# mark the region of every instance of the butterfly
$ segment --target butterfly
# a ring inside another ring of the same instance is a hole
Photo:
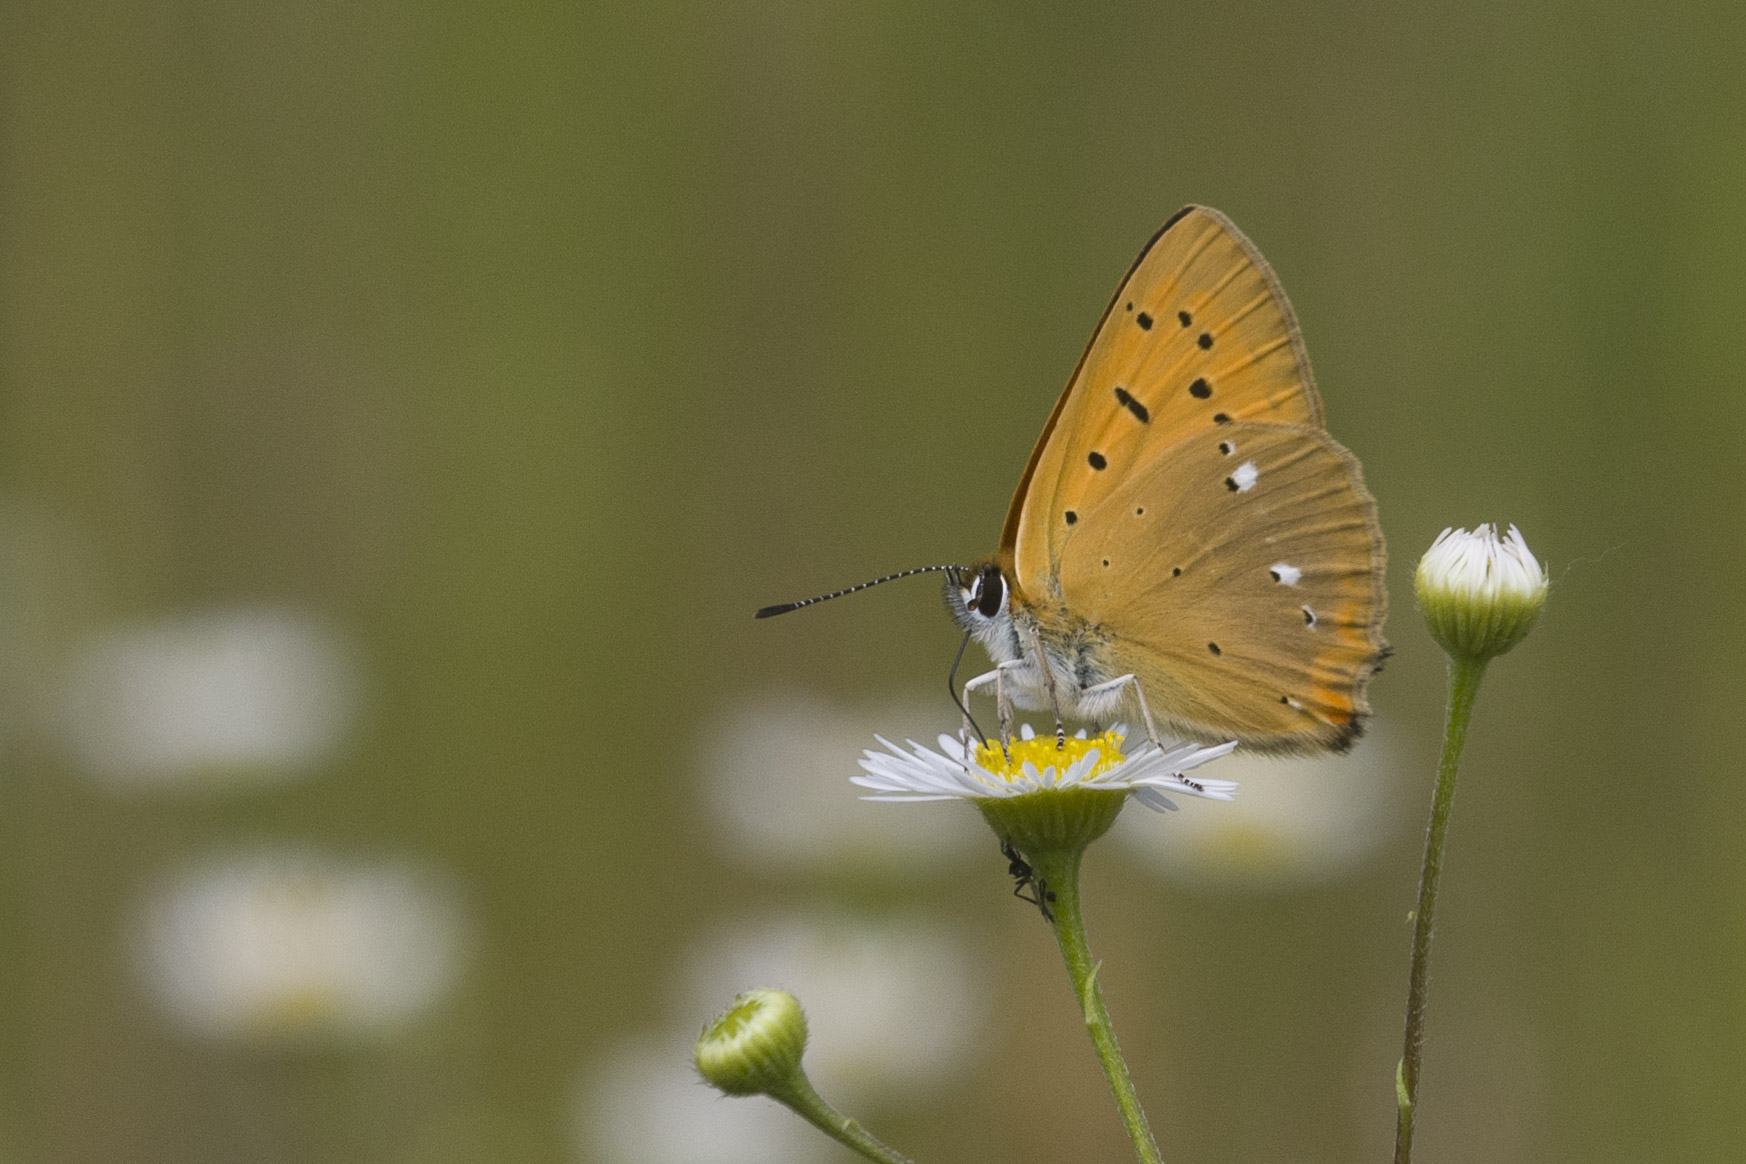
[[[1144,247],[1114,295],[1030,456],[1008,509],[998,551],[946,586],[951,612],[998,665],[969,686],[995,685],[1022,707],[1086,719],[1107,718],[1133,696],[1154,739],[1161,727],[1181,736],[1277,752],[1344,750],[1359,736],[1368,710],[1365,688],[1389,652],[1384,640],[1386,552],[1373,500],[1354,456],[1329,436],[1296,317],[1276,277],[1253,244],[1221,212],[1191,205],[1170,218]]]
[[[1172,216],[1148,242],[1124,277],[1043,429],[1013,495],[995,555],[971,567],[925,567],[889,577],[945,569],[947,606],[997,666],[966,684],[964,692],[995,686],[1004,738],[1013,706],[1054,713],[1059,739],[1064,717],[1105,721],[1133,700],[1154,743],[1162,733],[1285,754],[1347,749],[1358,737],[1369,710],[1365,689],[1385,658],[1385,548],[1374,504],[1354,456],[1329,436],[1296,317],[1274,273],[1251,242],[1219,211],[1192,205]],[[811,599],[759,611],[760,618],[821,600]]]

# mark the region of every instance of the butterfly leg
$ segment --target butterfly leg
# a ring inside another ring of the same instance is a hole
[[[1010,694],[1007,689],[1005,671],[1025,666],[1022,660],[999,663],[994,670],[975,677],[965,683],[963,691],[966,704],[972,691],[993,684],[995,688],[1000,738],[1004,750],[1011,737],[1011,726],[1014,710]]]
[[[1162,752],[1168,750],[1162,740],[1145,697],[1143,688],[1135,675],[1129,674],[1083,690],[1082,697],[1094,696],[1118,691],[1125,687],[1131,687],[1138,702],[1149,741]],[[1200,785],[1184,774],[1176,777],[1193,788],[1200,789]]]
[[[1066,735],[1053,673],[1048,657],[1044,651],[1037,628],[1033,625],[1028,629],[1032,647],[1035,652],[1044,687],[1048,697],[1054,717],[1057,749],[1065,749]]]

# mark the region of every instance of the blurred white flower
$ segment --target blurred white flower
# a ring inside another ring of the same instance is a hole
[[[802,1000],[811,1034],[804,1060],[807,1073],[828,1101],[844,1106],[930,1091],[966,1065],[983,1019],[984,999],[975,986],[986,979],[964,944],[944,923],[914,915],[873,920],[832,913],[809,912],[737,923],[699,942],[678,961],[688,969],[668,1031],[613,1051],[588,1065],[575,1108],[578,1159],[589,1164],[800,1164],[841,1158],[841,1150],[790,1112],[765,1098],[729,1099],[704,1083],[689,1060],[698,1031],[719,1014],[723,1001],[752,986],[780,987]]]
[[[1407,820],[1400,784],[1399,750],[1374,724],[1349,754],[1300,759],[1280,759],[1247,754],[1241,749],[1219,762],[1218,772],[1235,778],[1243,787],[1243,796],[1210,812],[1186,803],[1165,828],[1143,827],[1149,822],[1120,819],[1112,831],[1132,854],[1170,879],[1202,888],[1272,891],[1330,882],[1352,873],[1395,836]]]
[[[827,1099],[923,1092],[951,1076],[966,1061],[983,1020],[982,997],[973,987],[983,978],[962,941],[944,923],[916,916],[870,920],[839,914],[805,913],[761,921],[744,921],[718,933],[682,961],[691,970],[681,1005],[682,1050],[720,1009],[722,1000],[752,986],[780,987],[802,1000],[812,1034],[805,1060],[808,1073]]]
[[[861,802],[840,776],[860,753],[873,728],[880,723],[902,723],[918,729],[952,727],[955,714],[942,696],[843,709],[805,692],[769,692],[730,706],[702,735],[698,762],[705,778],[710,816],[733,855],[749,864],[789,871],[816,867],[872,864],[908,872],[959,857],[987,841],[975,814],[877,808]]]
[[[736,1099],[719,1094],[699,1077],[686,1051],[697,1033],[693,1030],[664,1037],[640,1038],[601,1057],[581,1081],[572,1115],[577,1164],[804,1164],[842,1159],[841,1150],[787,1109],[763,1097]]]
[[[359,685],[353,650],[335,627],[308,615],[277,609],[243,609],[181,616],[112,630],[89,641],[74,659],[63,716],[77,754],[90,774],[113,786],[159,786],[195,780],[269,782],[308,773],[332,757],[356,708]]]
[[[166,882],[146,903],[135,934],[137,959],[153,996],[191,1034],[216,1039],[308,1040],[383,1032],[427,1009],[449,990],[457,977],[465,947],[462,912],[444,883],[430,874],[393,862],[350,862],[310,853],[263,849],[188,870]]]

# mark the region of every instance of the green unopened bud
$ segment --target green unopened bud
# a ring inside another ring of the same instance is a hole
[[[779,989],[758,989],[739,994],[730,1007],[703,1030],[694,1050],[695,1066],[706,1081],[728,1095],[741,1096],[759,1094],[786,1096],[804,1081],[800,1066],[807,1039],[807,1023],[795,996]]]
[[[1508,652],[1532,630],[1544,606],[1549,587],[1544,571],[1513,524],[1501,539],[1490,524],[1482,524],[1471,533],[1464,529],[1445,529],[1420,561],[1415,578],[1416,598],[1432,635],[1450,655],[1483,660]]]

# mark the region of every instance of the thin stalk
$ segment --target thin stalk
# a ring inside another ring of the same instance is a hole
[[[1449,696],[1445,737],[1428,831],[1417,906],[1402,1059],[1397,1069],[1397,1131],[1394,1164],[1409,1164],[1418,1094],[1428,989],[1428,978],[1436,900],[1459,763],[1475,699],[1488,659],[1451,655],[1449,669]]]
[[[820,1096],[804,1076],[797,1074],[792,1082],[778,1091],[771,1091],[772,1097],[787,1106],[827,1135],[868,1159],[883,1164],[913,1164],[910,1160],[866,1131],[858,1122],[837,1111]]]
[[[1097,980],[1099,964],[1094,961],[1088,947],[1081,912],[1079,886],[1082,848],[1029,855],[1041,884],[1046,889],[1056,937],[1098,1059],[1107,1078],[1139,1160],[1146,1164],[1162,1164],[1162,1158],[1117,1043],[1110,1016]]]

